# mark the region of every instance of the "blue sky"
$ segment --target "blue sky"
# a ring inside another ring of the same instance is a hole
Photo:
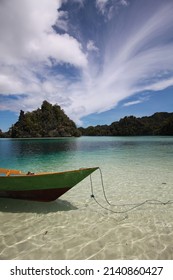
[[[127,115],[144,116],[163,111],[173,112],[173,0],[167,0],[53,0],[6,0],[0,2],[0,129],[7,131],[10,126],[17,121],[20,110],[31,111],[40,107],[43,100],[47,100],[53,104],[58,103],[69,116],[80,126],[85,126],[101,124],[109,124]]]

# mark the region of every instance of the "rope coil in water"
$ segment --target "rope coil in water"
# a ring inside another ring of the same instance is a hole
[[[103,177],[101,169],[99,168],[100,175],[101,181],[102,190],[104,198],[106,202],[109,206],[118,207],[124,207],[131,206],[130,208],[122,211],[115,211],[111,209],[109,209],[105,207],[100,203],[99,202],[96,198],[94,194],[94,191],[92,179],[91,175],[90,175],[91,193],[91,198],[93,198],[98,205],[104,209],[117,214],[121,214],[126,213],[145,204],[164,205],[173,204],[173,200],[169,200],[165,202],[161,201],[156,199],[146,200],[140,203],[136,203],[118,204],[114,204],[110,203],[107,197],[103,180]]]

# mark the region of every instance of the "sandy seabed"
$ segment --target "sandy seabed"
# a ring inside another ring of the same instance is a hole
[[[90,190],[87,183],[84,181],[57,200],[50,203],[46,203],[23,201],[8,199],[0,199],[0,259],[19,259],[23,260],[28,259],[43,259],[47,260],[51,259],[72,260],[84,259],[101,260],[122,259],[126,260],[143,259],[150,259],[157,260],[162,259],[169,260],[173,260],[173,203],[168,203],[164,205],[159,203],[146,203],[129,211],[122,213],[114,213],[131,209],[134,205],[116,206],[111,206],[106,203],[101,192],[101,189],[96,191],[96,197],[99,202],[104,208],[100,207],[90,196]],[[141,190],[135,189],[136,185],[130,190],[124,187],[124,189],[117,188],[116,193],[116,198],[112,197],[112,188],[108,195],[114,203],[118,201],[119,204],[137,201],[138,202],[144,201],[144,197]],[[163,201],[168,201],[168,194],[171,189],[171,184],[162,183],[159,199]],[[152,192],[149,197],[146,195],[146,199],[152,198]],[[156,190],[152,188],[153,196]]]

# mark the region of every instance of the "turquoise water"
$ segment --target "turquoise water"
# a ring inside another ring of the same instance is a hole
[[[21,169],[21,170],[26,171],[31,170],[36,172],[39,171],[51,171],[64,170],[74,168],[80,168],[86,166],[98,166],[105,168],[111,164],[118,168],[127,168],[127,166],[136,165],[136,169],[141,164],[143,167],[148,166],[155,169],[161,169],[169,171],[172,171],[173,161],[173,137],[83,137],[79,138],[69,138],[47,139],[0,139],[0,165],[5,168]]]
[[[79,138],[65,138],[43,139],[0,139],[0,166],[5,168],[18,169],[24,172],[62,171],[66,170],[77,169],[84,167],[90,167],[99,166],[103,173],[104,182],[107,191],[112,197],[112,190],[116,189],[116,194],[119,200],[125,199],[126,194],[131,190],[128,195],[129,201],[131,194],[134,202],[134,193],[138,192],[138,198],[144,199],[164,197],[167,195],[165,189],[170,191],[170,195],[173,200],[171,189],[173,182],[173,137],[83,137]],[[96,185],[100,185],[99,178],[96,178]],[[98,173],[95,177],[99,177]]]
[[[0,199],[0,259],[136,259],[173,259],[173,153],[173,137],[82,137],[80,138],[30,139],[0,139],[0,167],[11,169],[18,169],[24,172],[60,171],[97,166],[101,167],[107,199],[112,205],[108,205],[104,197],[99,170],[92,174],[94,193],[100,206],[90,197],[91,193],[90,181],[88,177],[55,202],[49,203],[26,202],[14,200]],[[143,203],[149,199],[153,203],[145,203],[131,211],[127,211],[135,204]],[[158,203],[159,201],[166,204]]]

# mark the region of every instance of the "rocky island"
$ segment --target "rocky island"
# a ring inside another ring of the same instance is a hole
[[[22,138],[47,137],[69,137],[73,136],[77,137],[81,135],[80,131],[77,129],[76,125],[64,112],[59,105],[53,105],[45,100],[42,104],[41,107],[34,111],[30,112],[25,112],[21,110],[18,121],[10,128],[8,132],[3,133],[0,130],[0,137]]]
[[[86,128],[81,127],[77,128],[76,124],[67,116],[58,104],[52,105],[46,100],[42,103],[41,107],[34,111],[30,112],[25,112],[21,110],[18,120],[7,132],[2,132],[0,129],[0,137],[3,138],[7,137],[12,138],[31,138],[38,137],[36,138],[45,137],[65,137],[94,136],[149,136],[158,135],[173,136],[173,113],[163,112],[158,112],[150,116],[139,117],[131,116],[126,116],[118,121],[116,121],[109,125],[104,125],[90,126]]]

